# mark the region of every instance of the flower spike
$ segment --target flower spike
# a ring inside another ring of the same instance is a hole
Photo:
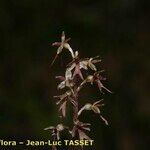
[[[61,41],[59,42],[55,42],[51,45],[57,47],[57,51],[55,56],[52,61],[51,66],[52,66],[61,53],[65,51],[69,52],[70,55],[71,53],[71,60],[65,67],[64,75],[56,76],[56,79],[59,79],[60,83],[57,86],[57,90],[61,91],[62,89],[62,94],[58,94],[58,96],[54,96],[54,98],[57,98],[56,104],[58,107],[58,113],[60,118],[61,116],[61,120],[68,116],[68,103],[70,104],[71,110],[70,108],[72,114],[70,115],[72,116],[70,126],[72,125],[71,129],[67,127],[60,123],[58,125],[45,128],[44,130],[50,130],[51,132],[52,139],[53,141],[60,140],[60,136],[61,132],[65,129],[68,129],[68,131],[71,135],[71,137],[69,138],[80,140],[91,140],[87,133],[91,130],[90,127],[90,123],[87,123],[81,122],[80,117],[83,112],[91,111],[98,115],[101,121],[102,120],[107,126],[108,124],[107,120],[103,117],[101,111],[101,107],[105,105],[102,103],[103,99],[97,101],[85,103],[81,108],[80,105],[79,100],[80,96],[80,92],[81,88],[90,83],[91,85],[96,84],[100,93],[103,93],[103,90],[112,93],[112,92],[103,85],[103,81],[107,79],[105,78],[101,75],[104,70],[102,70],[98,71],[98,65],[101,61],[100,57],[99,56],[86,58],[80,58],[79,52],[78,51],[74,51],[68,43],[70,39],[70,38],[66,39],[64,30],[61,35]],[[58,145],[52,145],[52,150],[57,150]],[[81,148],[78,148],[83,150],[83,145],[81,145]]]

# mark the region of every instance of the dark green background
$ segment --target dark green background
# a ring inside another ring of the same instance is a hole
[[[150,25],[149,23],[148,8],[149,4],[139,0],[97,0],[93,1],[83,0],[77,0],[73,1],[65,0],[1,0],[0,3],[0,98],[0,139],[48,139],[51,135],[42,129],[50,125],[55,125],[59,120],[53,96],[62,93],[56,90],[56,86],[55,75],[63,75],[64,69],[61,65],[70,59],[69,53],[63,54],[50,71],[49,64],[56,52],[56,48],[50,46],[49,43],[59,41],[62,30],[66,32],[67,37],[72,37],[70,43],[73,49],[80,51],[80,57],[87,57],[100,55],[103,61],[100,68],[106,70],[105,74],[108,79],[106,83],[107,87],[112,90],[115,94],[105,94],[104,96],[106,105],[102,111],[103,115],[109,120],[110,126],[106,127],[97,116],[91,113],[84,114],[82,118],[84,121],[88,121],[92,123],[91,138],[95,140],[95,146],[92,150],[144,150],[148,149],[149,126],[150,108],[150,96],[148,79],[150,75],[149,49],[150,45],[149,30]],[[83,90],[81,103],[93,100],[97,100],[101,96],[97,89],[89,87],[88,89]],[[67,114],[69,119],[64,120],[66,123],[70,122],[71,114]]]

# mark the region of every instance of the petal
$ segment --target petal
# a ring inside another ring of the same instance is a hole
[[[78,57],[79,53],[78,51],[75,51],[75,58]]]
[[[98,87],[101,93],[102,92],[103,94],[102,90],[103,84],[99,81],[101,80],[96,80]]]
[[[84,109],[87,110],[91,110],[91,108],[92,104],[88,103],[86,105],[85,103]]]
[[[104,100],[102,99],[93,103],[93,107],[95,105],[97,105],[102,101]]]
[[[63,89],[65,86],[66,81],[64,81],[60,83],[57,88],[59,89]]]
[[[85,110],[91,110],[91,106],[93,106],[89,103],[85,104],[78,112],[78,116]]]
[[[90,128],[88,127],[82,127],[82,129],[89,131],[90,131]]]
[[[75,58],[74,53],[72,49],[68,43],[64,43],[63,46],[64,48],[68,49],[71,54],[72,58]]]
[[[73,107],[77,107],[77,103],[73,98],[69,97],[70,102],[75,106]]]
[[[90,62],[89,63],[88,65],[92,70],[97,71],[96,67],[95,66],[95,65]]]
[[[67,96],[66,92],[65,94],[61,95],[60,99],[62,100],[66,98]]]
[[[65,77],[61,76],[57,76],[54,78],[61,80],[59,81],[64,81],[65,79]]]
[[[87,82],[93,83],[94,79],[93,75],[89,75],[86,79],[86,83]]]
[[[62,44],[65,40],[65,35],[64,31],[62,31],[61,40]]]
[[[99,56],[95,56],[97,57],[93,57],[91,61],[91,62],[95,64],[96,63],[102,62],[101,61],[101,59],[96,59],[100,57]]]
[[[99,89],[103,94],[102,89],[102,88],[106,90],[107,92],[112,93],[112,92],[103,85],[100,80],[95,81],[97,82]]]
[[[50,126],[48,127],[43,129],[46,130],[52,130],[56,128],[54,126]]]
[[[87,67],[87,63],[86,65],[85,61],[81,61],[79,65],[80,65],[80,69],[82,69],[82,68],[86,70],[89,69]]]
[[[71,71],[75,68],[76,64],[74,63],[69,67],[66,69],[69,71]]]
[[[80,75],[79,76],[83,81],[84,79],[80,69],[79,64],[77,64],[75,68],[74,74],[73,75],[73,79],[76,75]]]
[[[91,140],[91,138],[87,136],[84,132],[78,129],[79,137],[80,140],[85,140],[83,139]]]
[[[111,91],[104,86],[101,88],[104,88],[107,92],[112,93]]]
[[[70,130],[70,134],[73,136],[71,137],[75,137],[76,131],[77,129],[75,125],[72,130],[71,132]]]
[[[106,125],[109,125],[107,120],[101,115],[100,114],[101,119],[105,122]]]
[[[67,94],[65,93],[63,94],[58,96],[54,96],[54,98],[60,98],[58,99],[62,100],[67,97]]]
[[[59,132],[60,131],[64,130],[64,125],[62,124],[58,124],[56,128]]]
[[[71,40],[71,38],[67,38],[64,42],[66,43]]]
[[[65,76],[66,80],[71,79],[72,78],[72,74],[71,70],[67,69],[65,73]]]
[[[92,124],[88,123],[82,123],[82,126],[90,126]]]
[[[57,53],[57,55],[61,53],[63,48],[62,44],[59,48],[58,46]]]
[[[60,46],[61,44],[61,42],[56,42],[52,43],[52,46]]]
[[[101,62],[101,60],[92,60],[92,63],[95,63],[93,64]]]
[[[97,106],[93,106],[92,109],[95,113],[100,114],[100,110]]]
[[[66,102],[68,101],[66,101],[62,104],[61,105],[59,109],[59,111],[61,111],[63,117],[67,116],[66,115]]]
[[[61,133],[57,132],[57,140],[61,139],[60,138],[60,134]]]

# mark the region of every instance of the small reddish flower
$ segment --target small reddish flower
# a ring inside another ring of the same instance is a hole
[[[72,137],[75,137],[77,133],[79,137],[79,140],[84,140],[85,139],[90,140],[90,137],[87,136],[85,132],[86,131],[90,131],[90,127],[89,129],[90,124],[89,123],[85,123],[78,121],[76,121],[72,130],[71,132],[70,130],[70,135],[71,133]]]
[[[96,58],[99,58],[99,56],[95,56],[97,57],[90,58],[86,58],[81,61],[80,64],[82,67],[83,68],[87,70],[88,68],[86,67],[88,67],[93,70],[96,71],[97,71],[97,69],[95,65],[93,65],[99,62],[101,62],[101,60]]]
[[[102,89],[105,89],[107,92],[112,93],[112,92],[103,85],[101,81],[106,80],[106,78],[104,78],[100,75],[101,74],[99,73],[103,71],[97,71],[99,72],[95,72],[93,75],[89,75],[81,84],[78,88],[79,91],[85,83],[92,83],[90,84],[96,83],[100,91],[101,91],[103,94]]]
[[[62,89],[66,87],[70,87],[69,88],[73,87],[75,83],[73,81],[72,75],[71,71],[67,70],[65,74],[65,77],[61,76],[56,76],[57,79],[60,79],[61,83],[57,86],[58,89]]]
[[[67,71],[68,69],[68,71],[72,71],[74,68],[73,79],[76,75],[80,75],[78,76],[83,80],[84,80],[81,70],[82,68],[86,70],[88,69],[88,67],[95,71],[97,70],[95,65],[94,64],[99,62],[102,60],[96,59],[100,56],[93,57],[95,58],[90,58],[80,59],[78,55],[79,55],[77,50],[75,53],[75,55],[74,60],[70,63],[68,65]]]
[[[74,58],[74,53],[72,49],[68,43],[68,42],[70,39],[71,38],[65,39],[65,34],[63,30],[61,37],[61,42],[56,42],[52,43],[52,46],[57,46],[58,47],[57,52],[51,64],[52,66],[53,64],[60,53],[62,52],[63,48],[67,49],[67,51],[68,49],[71,54],[72,58]]]
[[[72,93],[71,91],[68,91],[63,94],[58,96],[54,96],[54,98],[59,98],[59,101],[55,104],[59,105],[59,112],[61,112],[61,114],[64,118],[66,115],[66,105],[68,101],[68,100],[72,99],[69,97],[73,94]]]
[[[44,129],[45,130],[50,130],[52,134],[53,140],[59,140],[60,138],[60,132],[64,130],[64,129],[68,129],[68,127],[63,125],[64,124],[59,124],[55,127],[56,126],[51,126]]]
[[[81,68],[80,60],[78,56],[78,51],[76,51],[75,54],[75,56],[72,62],[68,64],[67,72],[69,72],[73,70],[74,68],[73,78],[77,75],[83,80],[84,80],[81,70],[82,66]]]
[[[100,100],[93,103],[94,104],[89,103],[85,104],[80,110],[78,113],[78,116],[82,114],[81,113],[85,110],[91,110],[95,113],[100,115],[100,118],[104,121],[107,126],[108,124],[108,123],[106,119],[102,116],[100,112],[100,108],[98,108],[104,106],[104,104],[101,104],[101,101],[103,100]]]

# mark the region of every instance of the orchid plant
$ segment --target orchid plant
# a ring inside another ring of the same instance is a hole
[[[80,140],[84,140],[85,139],[89,140],[91,138],[87,135],[87,131],[90,131],[90,123],[83,123],[79,118],[82,114],[84,112],[89,110],[100,116],[101,120],[107,125],[108,125],[108,123],[106,119],[102,116],[101,111],[101,107],[105,105],[102,103],[103,99],[101,100],[96,101],[92,104],[87,102],[85,105],[80,108],[79,107],[79,95],[82,88],[89,83],[93,85],[94,84],[96,84],[101,94],[104,94],[104,90],[107,92],[112,93],[109,89],[104,86],[102,82],[107,79],[102,76],[102,73],[105,70],[98,70],[97,68],[97,64],[101,62],[101,60],[99,56],[88,58],[80,58],[79,56],[79,52],[72,49],[68,42],[70,38],[66,39],[64,31],[63,30],[61,37],[61,42],[55,42],[51,45],[53,46],[57,46],[58,48],[55,56],[51,64],[51,66],[53,65],[56,59],[62,53],[64,49],[68,50],[71,56],[71,60],[66,67],[65,71],[64,76],[56,76],[56,80],[57,79],[61,80],[57,87],[58,91],[59,90],[65,89],[67,91],[62,94],[53,97],[57,99],[56,104],[59,108],[58,110],[62,118],[66,117],[67,111],[67,103],[70,103],[73,109],[72,120],[73,127],[71,128],[61,123],[55,126],[51,126],[44,129],[46,130],[50,130],[53,140],[59,140],[60,138],[60,132],[61,132],[66,129],[72,138],[76,138]],[[55,150],[57,149],[56,146],[53,146],[52,149]],[[83,72],[84,69],[86,72],[86,76]],[[90,74],[89,72],[90,69]]]

